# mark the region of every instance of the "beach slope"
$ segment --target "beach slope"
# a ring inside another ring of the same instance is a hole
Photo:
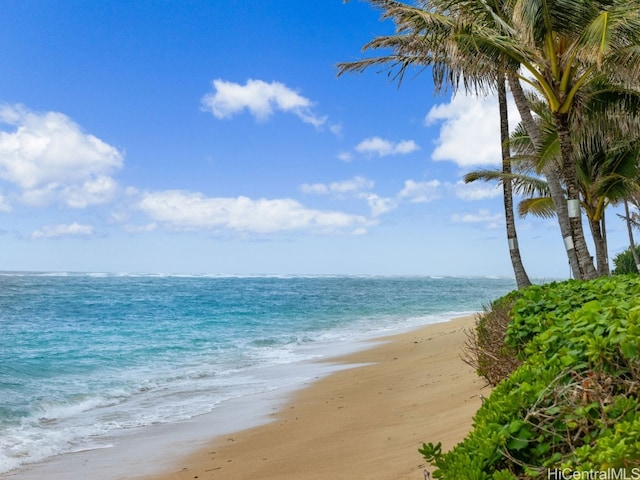
[[[201,451],[180,460],[164,474],[151,476],[146,480],[186,480],[201,479],[250,480],[335,480],[359,478],[373,480],[421,480],[427,466],[417,451],[423,442],[443,442],[443,449],[448,449],[464,438],[471,427],[472,416],[481,404],[480,393],[483,382],[461,359],[461,350],[466,338],[465,331],[474,328],[474,317],[464,317],[388,338],[375,347],[338,359],[342,363],[354,365],[319,380],[296,394],[284,407],[274,414],[272,423],[215,439]]]

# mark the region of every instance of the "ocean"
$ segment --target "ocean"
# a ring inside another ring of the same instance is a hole
[[[483,278],[372,276],[266,276],[156,275],[0,272],[0,474],[75,452],[114,448],[128,437],[152,428],[188,422],[234,404],[247,406],[247,399],[300,386],[318,376],[317,360],[361,348],[363,341],[480,311],[482,307],[516,287],[513,279]]]

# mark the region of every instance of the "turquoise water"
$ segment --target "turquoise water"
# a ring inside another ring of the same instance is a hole
[[[481,310],[482,306],[516,287],[511,279],[490,278],[368,277],[254,277],[0,273],[0,473],[62,453],[109,446],[107,438],[153,425],[176,422],[206,413],[231,400],[287,386],[290,379],[265,374],[269,368],[280,365],[301,365],[357,341]]]

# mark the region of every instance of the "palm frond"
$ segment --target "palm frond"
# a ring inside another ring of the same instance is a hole
[[[553,218],[556,214],[555,207],[551,198],[547,197],[537,197],[535,198],[527,198],[519,202],[518,207],[518,213],[523,218],[530,214],[542,218]]]
[[[480,169],[468,173],[463,176],[464,183],[471,183],[477,181],[482,181],[486,182],[495,181],[500,184],[506,181],[511,181],[515,193],[522,196],[530,196],[539,195],[543,196],[548,195],[548,186],[545,180],[540,178],[516,173],[504,173],[500,170],[484,169]]]
[[[475,170],[464,175],[462,180],[466,183],[470,183],[478,181],[482,181],[487,182],[493,181],[502,182],[504,178],[505,174],[499,170],[485,169]]]
[[[542,141],[540,145],[536,156],[537,160],[536,169],[539,174],[547,163],[559,161],[560,157],[560,143],[555,126],[547,124],[543,124],[541,130],[542,136],[541,134]]]
[[[537,195],[546,197],[549,196],[549,190],[547,182],[544,179],[527,175],[520,175],[516,174],[513,178],[513,184],[514,192],[518,194],[518,195],[532,197]]]
[[[446,12],[441,14],[437,9],[423,9],[393,1],[377,0],[370,2],[384,9],[383,18],[392,19],[396,25],[396,34],[377,37],[363,47],[363,51],[380,50],[391,50],[392,53],[350,62],[338,63],[338,76],[348,72],[362,72],[373,66],[383,66],[389,76],[400,83],[410,67],[431,67],[436,92],[450,86],[454,92],[462,85],[466,91],[485,94],[494,88],[494,79],[497,74],[488,75],[488,72],[495,72],[497,68],[496,64],[476,55],[472,55],[469,49],[474,47],[456,40],[455,33],[464,24]]]

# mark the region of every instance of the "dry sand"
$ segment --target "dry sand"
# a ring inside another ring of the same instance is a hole
[[[147,477],[147,480],[204,480],[213,479],[236,480],[329,480],[354,479],[379,480],[424,479],[423,470],[430,469],[417,451],[424,442],[443,442],[443,449],[448,449],[463,439],[471,427],[472,416],[480,405],[483,382],[461,359],[461,348],[466,339],[465,331],[474,328],[474,317],[465,317],[388,338],[384,343],[367,350],[341,358],[340,362],[360,365],[331,374],[294,395],[291,401],[274,415],[271,423],[215,439],[203,450],[177,461],[174,468],[164,474]]]

